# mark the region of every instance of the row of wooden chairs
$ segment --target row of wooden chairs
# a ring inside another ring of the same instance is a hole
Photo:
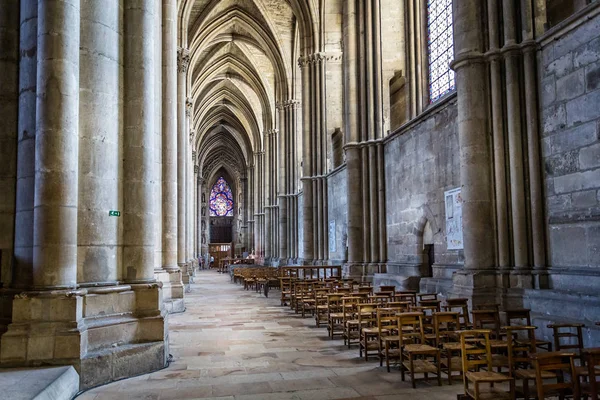
[[[557,395],[562,399],[567,393],[577,399],[581,395],[587,395],[594,399],[598,398],[596,379],[600,349],[583,349],[581,325],[549,325],[554,332],[554,342],[537,340],[529,309],[505,310],[507,326],[502,326],[498,305],[483,305],[472,311],[470,319],[467,299],[448,299],[443,306],[435,294],[418,294],[414,292],[396,292],[395,287],[381,287],[376,291],[368,285],[338,279],[304,280],[280,278],[282,305],[287,304],[303,317],[313,315],[317,327],[326,324],[330,339],[341,337],[347,346],[358,345],[360,357],[367,361],[374,356],[390,371],[391,363],[398,362],[403,379],[409,374],[414,388],[417,379],[435,379],[440,386],[443,373],[447,374],[449,384],[456,378],[463,378],[465,398],[486,399],[546,398]]]
[[[277,287],[279,284],[279,272],[276,268],[264,267],[253,267],[241,268],[234,268],[233,279],[234,283],[241,283],[245,290],[253,290],[259,291],[266,285],[273,287]]]

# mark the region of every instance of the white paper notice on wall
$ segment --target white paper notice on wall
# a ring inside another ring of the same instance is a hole
[[[464,248],[463,235],[462,212],[462,203],[461,188],[458,188],[445,192],[445,203],[447,248],[449,250],[459,250]]]
[[[329,252],[333,253],[337,251],[336,246],[336,224],[335,220],[331,220],[333,221],[329,221]]]

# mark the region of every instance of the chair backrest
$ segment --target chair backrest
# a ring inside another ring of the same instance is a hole
[[[576,323],[574,324],[552,324],[548,325],[548,328],[553,329],[554,341],[554,349],[557,351],[574,349],[580,351],[584,348],[582,329],[586,325],[582,324]]]
[[[403,346],[405,342],[412,343],[424,343],[423,314],[420,312],[410,312],[406,313],[400,313],[398,316],[398,326],[400,333],[400,345]]]
[[[487,329],[491,330],[494,337],[498,338],[500,334],[500,326],[501,328],[499,313],[496,309],[479,309],[472,311],[473,321],[473,325],[474,329]]]
[[[505,311],[506,315],[507,325],[511,326],[514,325],[521,325],[532,326],[531,322],[530,309],[508,309]],[[512,323],[516,321],[518,323]]]
[[[454,311],[459,310],[460,314],[459,319],[462,319],[461,323],[462,329],[467,329],[470,324],[469,312],[468,305],[468,299],[464,298],[455,298],[453,299],[447,299],[444,308],[445,311]]]
[[[339,312],[340,312],[342,308],[343,303],[342,305],[343,294],[333,293],[334,294],[329,293],[331,294],[327,294],[327,304],[328,314]]]
[[[507,332],[509,373],[513,378],[517,369],[531,365],[531,356],[537,352],[537,347],[535,335],[536,326],[506,326],[504,328]]]
[[[398,316],[400,309],[392,307],[378,307],[377,310],[377,324],[379,332],[380,337],[382,337],[386,329],[393,335],[399,332],[399,323]]]
[[[417,299],[416,292],[414,291],[397,291],[396,290],[395,295],[396,300],[405,301],[410,301],[415,306],[417,302],[416,297]]]
[[[373,290],[373,288],[372,287],[364,286],[359,286],[358,288],[358,292],[361,293],[372,294]]]
[[[432,300],[438,300],[438,294],[436,293],[418,293],[417,296],[419,300],[419,303],[423,301]]]
[[[575,366],[574,362],[575,354],[570,352],[557,351],[556,352],[537,353],[530,355],[536,372],[536,384],[538,399],[543,399],[549,396],[554,396],[558,393],[563,395],[566,393],[570,393],[574,392],[575,386]],[[556,379],[549,380],[542,378],[544,372],[549,372],[556,375]]]
[[[437,312],[433,314],[433,320],[435,335],[435,345],[439,346],[443,343],[451,341],[455,336],[455,332],[460,329],[459,312]]]
[[[583,353],[588,367],[590,391],[591,397],[593,400],[597,399],[600,392],[600,382],[597,380],[600,379],[600,348],[592,348],[590,349],[585,349]]]
[[[500,304],[496,303],[485,303],[483,304],[476,304],[473,306],[473,310],[494,310],[498,312],[500,311]]]
[[[391,285],[387,286],[379,286],[379,291],[382,292],[394,292],[395,294],[396,289],[395,285]]]
[[[386,295],[371,295],[370,297],[369,295],[370,302],[377,303],[383,306],[389,302],[390,301],[390,297]]]
[[[391,301],[386,304],[386,308],[396,308],[400,310],[400,312],[409,312],[410,308],[410,306],[413,304],[409,301]]]
[[[337,293],[344,294],[348,295],[352,293],[352,288],[350,287],[338,287],[336,290]]]
[[[359,303],[357,306],[357,310],[359,325],[361,329],[365,327],[372,327],[376,326],[377,322],[377,314],[378,304],[374,303]]]
[[[419,305],[423,307],[433,307],[437,313],[441,311],[441,305],[440,307],[441,301],[439,300],[423,300],[419,302]]]
[[[349,320],[353,319],[357,311],[357,306],[360,302],[362,298],[353,296],[349,297],[347,296],[342,298],[342,302],[343,318],[344,323]]]
[[[468,330],[458,331],[457,333],[460,337],[461,348],[462,366],[464,372],[471,371],[476,371],[483,367],[492,372],[492,358],[490,342],[490,336],[491,330],[483,329],[475,329],[473,330]],[[465,394],[468,388],[466,374],[463,374],[465,386]],[[474,341],[477,341],[482,345],[478,346],[473,346]]]

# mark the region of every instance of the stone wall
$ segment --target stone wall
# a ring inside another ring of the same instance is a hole
[[[549,252],[549,266],[554,272],[600,275],[600,74],[600,7],[592,6],[587,10],[589,19],[582,15],[557,27],[543,40],[540,55],[541,90],[540,94],[543,124],[542,131],[542,151],[546,182],[547,228]],[[597,292],[597,286],[586,284],[586,279],[573,281],[578,290]]]
[[[347,238],[347,173],[344,165],[333,172],[327,179],[328,189],[328,213],[329,245],[329,264],[341,265],[347,258],[346,250]],[[335,225],[335,237],[332,238],[331,231],[333,225]],[[332,239],[336,245],[332,248]]]
[[[406,126],[389,139],[385,148],[386,200],[389,263],[388,274],[404,277],[421,275],[421,266],[423,259],[423,232],[428,221],[433,234],[435,258],[434,277],[445,280],[444,289],[451,283],[451,272],[460,267],[463,252],[446,250],[444,199],[444,191],[460,186],[460,175],[457,125],[457,107],[455,97],[451,98]]]
[[[542,117],[541,142],[542,158],[546,188],[546,205],[549,281],[550,290],[528,290],[523,293],[512,293],[521,299],[523,305],[534,310],[534,324],[541,327],[540,335],[550,338],[552,332],[544,327],[551,322],[575,321],[585,323],[584,342],[586,346],[597,346],[600,341],[600,331],[592,322],[600,320],[600,298],[598,294],[600,279],[600,37],[600,3],[596,3],[551,29],[540,41],[541,49],[539,53],[540,105]]]

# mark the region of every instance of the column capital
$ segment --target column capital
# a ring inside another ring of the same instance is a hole
[[[196,131],[194,130],[190,130],[189,137],[190,135],[190,143],[194,141],[193,140],[195,137]],[[194,150],[193,155],[195,152]]]
[[[198,165],[194,165],[194,173],[197,174],[199,173],[199,167]]]
[[[189,67],[190,57],[190,53],[188,49],[182,48],[178,48],[177,53],[177,64],[178,72],[183,73],[187,73],[188,65]]]

